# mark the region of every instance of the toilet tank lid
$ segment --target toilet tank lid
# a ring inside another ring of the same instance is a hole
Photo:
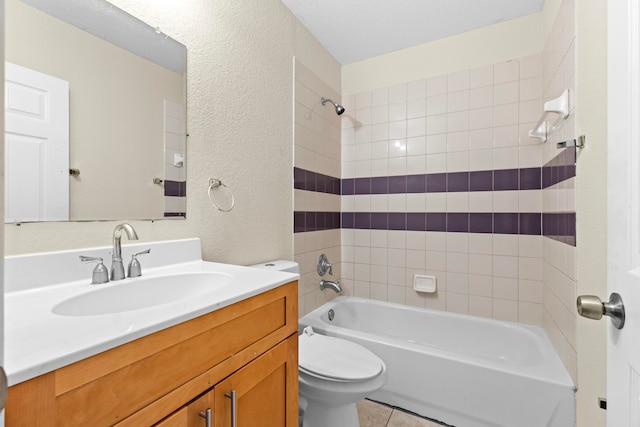
[[[253,265],[250,267],[270,269],[280,271],[295,273],[299,273],[299,267],[297,263],[292,261],[286,260],[273,260],[275,261],[270,261]]]

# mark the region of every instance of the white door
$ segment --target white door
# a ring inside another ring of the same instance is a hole
[[[625,306],[626,320],[623,329],[616,329],[608,321],[607,356],[607,425],[613,427],[640,426],[640,86],[640,66],[639,9],[637,0],[616,0],[608,2],[608,137],[608,217],[607,221],[608,243],[607,253],[608,291],[620,294]]]
[[[66,81],[10,63],[5,63],[5,198],[5,222],[38,221],[63,221],[69,219],[69,85]]]

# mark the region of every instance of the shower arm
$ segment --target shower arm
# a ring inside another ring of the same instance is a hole
[[[321,104],[324,106],[327,102],[331,103],[334,107],[337,115],[341,115],[345,112],[345,108],[341,105],[332,100],[332,99],[321,97]]]

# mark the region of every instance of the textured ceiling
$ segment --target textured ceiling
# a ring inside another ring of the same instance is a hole
[[[347,64],[497,23],[529,14],[541,11],[545,0],[346,0],[281,0],[302,23],[341,64]]]

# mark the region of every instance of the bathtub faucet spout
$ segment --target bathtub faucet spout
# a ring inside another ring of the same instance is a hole
[[[327,288],[331,289],[337,293],[341,293],[342,289],[338,281],[333,282],[335,281],[324,280],[324,279],[320,281],[320,289],[323,290]]]

